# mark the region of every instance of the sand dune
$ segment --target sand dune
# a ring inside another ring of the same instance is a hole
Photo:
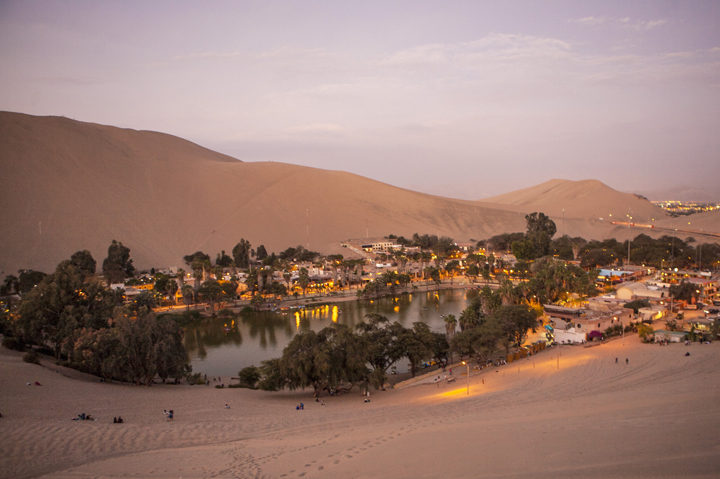
[[[23,267],[48,271],[78,249],[88,248],[100,262],[113,238],[129,246],[136,265],[140,267],[182,265],[182,256],[201,249],[212,254],[224,249],[229,252],[241,238],[249,239],[254,246],[263,244],[271,251],[308,243],[308,225],[310,248],[324,252],[344,239],[376,235],[426,233],[448,235],[458,239],[481,238],[507,230],[523,230],[525,220],[516,213],[479,207],[471,202],[441,198],[405,190],[344,172],[323,170],[278,163],[244,163],[169,135],[89,124],[58,117],[36,117],[6,112],[0,114],[0,171],[6,183],[1,193],[0,268],[11,272]]]
[[[109,243],[115,238],[131,248],[131,256],[139,268],[183,266],[182,256],[200,250],[214,255],[222,250],[229,252],[242,237],[273,252],[300,244],[324,253],[340,251],[339,242],[346,239],[390,234],[409,235],[416,232],[451,236],[459,241],[487,238],[501,233],[525,230],[524,214],[542,210],[558,223],[558,232],[597,240],[613,236],[625,239],[628,232],[609,224],[610,217],[624,219],[630,206],[637,221],[659,220],[664,213],[646,201],[611,189],[596,180],[577,182],[558,180],[479,202],[443,198],[402,189],[348,173],[270,162],[245,163],[167,134],[110,127],[55,117],[40,117],[0,111],[0,174],[4,180],[0,195],[0,271],[9,274],[23,267],[52,272],[56,264],[80,249],[89,249],[99,264],[105,258]],[[720,220],[709,218],[706,229],[720,231]]]
[[[373,394],[369,404],[357,393],[325,399],[326,407],[312,401],[310,392],[280,393],[167,385],[147,388],[70,379],[47,369],[21,362],[19,354],[0,349],[0,405],[5,416],[0,421],[0,477],[198,477],[408,477],[715,477],[720,467],[720,441],[717,434],[720,414],[715,406],[720,400],[719,344],[664,347],[642,344],[634,337],[590,348],[563,347],[560,370],[556,369],[556,350],[546,351],[529,360],[496,369],[488,369],[471,377],[471,394],[468,398],[462,378],[454,385],[425,384]],[[94,422],[68,420],[83,411],[99,418]],[[162,409],[173,409],[177,415],[172,423],[165,421]],[[122,415],[127,424],[112,425],[112,416]],[[294,406],[303,400],[306,410],[297,412]],[[25,386],[28,381],[39,381],[43,386]]]
[[[489,205],[502,205],[522,211],[541,211],[552,217],[562,218],[564,209],[565,218],[591,218],[616,219],[626,222],[626,215],[631,214],[634,219],[644,221],[652,218],[659,219],[667,216],[663,210],[648,201],[633,194],[623,193],[613,189],[597,180],[589,180],[575,181],[555,179],[536,186],[481,200],[479,203]]]

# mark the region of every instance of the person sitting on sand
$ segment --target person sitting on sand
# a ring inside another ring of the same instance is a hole
[[[364,401],[364,403],[368,403],[371,402],[370,399],[366,398]]]
[[[225,408],[228,409],[231,407],[227,404],[225,404]]]
[[[114,417],[113,419],[113,423],[116,424],[118,423],[117,417]]]
[[[120,424],[124,423],[124,421],[119,415],[118,417],[118,424]]]
[[[690,356],[690,354],[691,353],[687,352],[685,354],[686,358],[688,356]]]
[[[174,416],[174,414],[173,410],[171,410],[168,412],[168,416],[167,421],[172,421]]]

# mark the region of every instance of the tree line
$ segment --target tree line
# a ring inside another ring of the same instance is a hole
[[[186,377],[190,372],[189,358],[183,344],[183,331],[172,319],[159,317],[145,307],[138,305],[123,305],[123,292],[106,287],[95,273],[95,262],[89,252],[81,251],[59,264],[53,273],[45,276],[24,295],[17,310],[5,315],[0,322],[0,331],[4,335],[3,344],[14,349],[23,350],[34,347],[45,350],[65,365],[110,380],[128,381],[140,385],[151,385],[155,377],[179,379]],[[108,258],[103,265],[116,272],[119,264],[124,263],[126,275],[130,264],[129,253],[114,255],[123,244],[112,241]]]
[[[415,322],[410,329],[373,312],[353,328],[336,323],[317,332],[311,330],[298,333],[283,351],[282,357],[263,362],[260,367],[250,366],[238,372],[244,386],[271,390],[312,388],[316,397],[323,391],[347,391],[355,387],[380,389],[387,383],[390,366],[406,358],[413,378],[424,362],[432,361],[440,367],[448,366],[454,355],[484,362],[503,347],[508,351],[514,345],[521,346],[530,330],[535,330],[538,324],[536,311],[527,304],[503,305],[500,295],[487,289],[462,312],[459,322],[452,314],[447,316],[445,333],[431,331],[427,323]]]

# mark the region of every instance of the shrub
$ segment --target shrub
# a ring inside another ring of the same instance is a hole
[[[36,351],[31,349],[30,351],[26,353],[23,357],[23,361],[27,363],[35,364],[39,365],[40,363],[40,356]]]
[[[240,382],[241,385],[250,388],[254,389],[261,377],[260,369],[253,365],[243,369],[238,373]]]
[[[25,351],[26,344],[23,340],[13,337],[5,336],[2,341],[2,346],[8,349],[12,350],[21,351]]]
[[[199,311],[195,310],[191,310],[189,311],[185,311],[181,313],[174,313],[160,314],[156,317],[161,318],[168,318],[175,322],[178,326],[182,327],[186,327],[192,324],[197,323],[202,319]]]
[[[188,376],[187,383],[188,381],[188,385],[204,385],[207,383],[206,382],[203,378],[203,377],[202,373],[196,373]]]
[[[244,306],[246,307],[242,308],[241,313],[246,314],[250,314],[255,313],[255,309],[249,306]]]

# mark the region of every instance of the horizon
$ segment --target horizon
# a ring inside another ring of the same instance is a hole
[[[406,2],[338,6],[330,2],[217,4],[206,9],[187,2],[168,4],[100,4],[81,2],[4,2],[0,7],[0,57],[5,67],[0,74],[0,109],[36,115],[64,116],[87,122],[172,134],[242,161],[272,161],[353,173],[402,188],[451,198],[477,200],[541,184],[552,179],[597,179],[617,190],[664,199],[653,193],[664,190],[712,192],[720,170],[715,154],[720,144],[714,133],[720,126],[720,72],[715,68],[720,55],[720,6],[710,1],[681,6],[674,3],[617,2],[585,4],[557,1],[550,6],[508,1],[500,6],[460,2],[450,7]]]

